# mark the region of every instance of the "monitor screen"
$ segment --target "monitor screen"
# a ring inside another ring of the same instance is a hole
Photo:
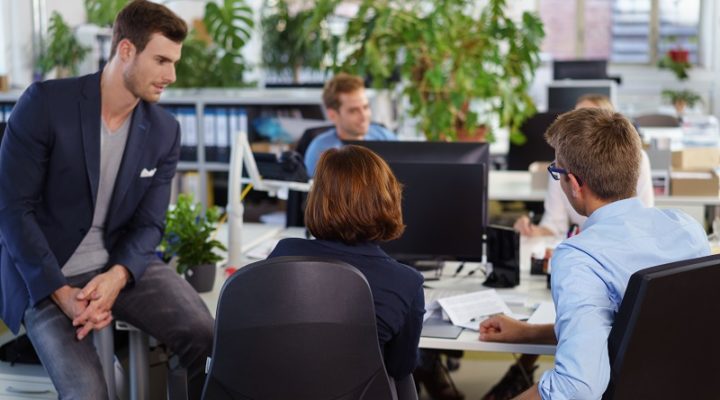
[[[561,61],[557,60],[553,62],[553,80],[571,79],[607,79],[607,59],[600,59],[598,60],[571,60]]]
[[[548,110],[555,112],[566,112],[574,109],[579,97],[588,94],[598,94],[608,96],[612,104],[617,104],[616,99],[616,82],[608,80],[578,81],[557,81],[553,82],[548,85]]]
[[[715,255],[653,267],[632,274],[608,339],[611,374],[610,384],[603,398],[608,399],[717,398],[720,388],[717,379],[716,361],[720,355],[717,333],[720,329],[720,291],[716,288],[720,278],[720,256]]]
[[[390,167],[403,186],[403,219],[406,226],[404,234],[398,239],[381,244],[382,248],[393,257],[405,262],[421,260],[458,260],[479,261],[482,256],[482,242],[486,222],[487,194],[486,163],[418,163],[389,161]]]
[[[481,142],[432,142],[410,141],[346,141],[345,143],[366,147],[372,150],[379,155],[387,162],[435,162],[458,163],[479,163],[488,164],[489,160],[489,144]]]

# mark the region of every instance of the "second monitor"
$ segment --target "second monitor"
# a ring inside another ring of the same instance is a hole
[[[359,141],[350,143],[370,148],[386,160],[403,187],[403,216],[406,229],[402,237],[381,245],[386,252],[396,258],[407,262],[423,260],[453,260],[480,261],[482,257],[482,243],[487,223],[487,195],[489,148],[486,143],[404,142],[381,142]]]

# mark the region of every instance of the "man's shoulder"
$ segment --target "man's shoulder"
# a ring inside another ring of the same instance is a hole
[[[141,101],[140,104],[142,104],[147,114],[151,120],[157,120],[164,125],[165,124],[172,124],[173,122],[177,122],[175,116],[171,113],[164,107],[158,103],[152,103]]]
[[[310,144],[308,148],[308,152],[317,150],[321,151],[331,147],[339,146],[341,142],[337,136],[335,128],[331,128],[326,131],[320,134],[313,139]]]
[[[366,136],[366,140],[396,140],[397,138],[395,134],[383,126],[378,124],[371,124],[368,131],[368,135]]]

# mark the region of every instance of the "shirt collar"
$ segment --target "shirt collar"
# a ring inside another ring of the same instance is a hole
[[[339,241],[332,241],[316,239],[316,243],[336,251],[350,254],[367,256],[389,258],[389,256],[381,249],[377,243],[372,242],[368,242],[351,245],[345,244]]]
[[[591,214],[583,225],[583,230],[585,230],[599,221],[605,220],[612,217],[630,212],[633,210],[644,208],[643,205],[637,197],[633,197],[612,202],[597,209]]]

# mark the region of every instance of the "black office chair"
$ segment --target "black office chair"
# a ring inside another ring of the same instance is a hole
[[[226,282],[221,293],[216,316],[214,344],[210,368],[203,393],[203,399],[221,400],[226,399],[343,399],[393,399],[390,381],[386,372],[378,343],[373,300],[367,281],[355,268],[343,262],[312,257],[279,257],[254,263],[241,269]]]
[[[520,128],[527,140],[523,145],[516,145],[511,142],[507,156],[507,170],[514,170],[527,171],[530,164],[536,161],[553,161],[555,156],[553,148],[545,141],[544,136],[545,132],[549,127],[557,118],[559,114],[558,112],[537,113],[525,121]]]
[[[298,141],[295,150],[303,156],[304,156],[307,149],[314,138],[334,127],[334,125],[325,125],[306,129]]]
[[[720,254],[663,265],[639,271],[632,275],[608,339],[611,373],[610,383],[603,397],[605,400],[644,399],[717,399],[720,392],[717,363],[720,358],[720,343],[717,334],[720,329],[720,290],[716,287],[720,279]]]
[[[304,207],[307,197],[307,193],[290,190],[288,194],[288,198],[286,204],[286,226],[291,227],[304,227]],[[295,151],[304,157],[306,151],[313,139],[323,133],[334,127],[334,125],[324,125],[317,127],[309,128],[305,130],[296,145]]]

